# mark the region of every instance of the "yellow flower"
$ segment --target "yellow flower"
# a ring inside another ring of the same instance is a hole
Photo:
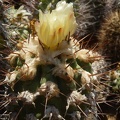
[[[40,23],[36,22],[35,27],[36,30],[39,38],[42,44],[43,44],[47,47],[51,49],[56,49],[57,45],[63,41],[67,36],[71,35],[75,32],[77,25],[74,14],[73,9],[73,3],[69,3],[69,4],[64,1],[61,1],[57,3],[56,8],[54,11],[53,9],[51,13],[49,12],[44,14],[41,10],[39,13],[39,19]]]

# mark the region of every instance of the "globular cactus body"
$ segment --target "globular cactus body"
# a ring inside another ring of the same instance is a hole
[[[98,35],[99,42],[99,46],[102,50],[102,54],[110,58],[112,63],[114,62],[118,62],[120,60],[119,51],[120,42],[119,40],[120,36],[119,32],[120,34],[120,14],[119,10],[114,10],[116,11],[111,12],[106,19],[104,23],[103,23],[99,32],[99,37]]]
[[[98,59],[98,54],[90,50],[81,48],[79,40],[77,40],[72,36],[75,32],[77,25],[73,10],[73,4],[71,3],[67,4],[65,1],[61,1],[56,4],[56,9],[46,13],[39,11],[39,20],[30,26],[32,33],[28,34],[28,31],[26,32],[27,36],[22,36],[24,39],[19,38],[13,51],[6,58],[11,66],[11,68],[6,75],[4,82],[9,87],[8,94],[10,93],[10,96],[6,97],[6,101],[10,101],[9,105],[5,108],[11,112],[9,120],[14,118],[19,120],[30,119],[30,115],[32,120],[42,119],[60,120],[70,119],[74,120],[85,119],[91,115],[93,119],[97,119],[98,115],[97,112],[96,99],[95,84],[98,84],[96,78],[92,73],[91,63]],[[23,14],[23,16],[29,15],[31,14]],[[29,21],[27,17],[23,17]],[[29,25],[27,25],[27,29],[29,29]],[[21,10],[21,11],[26,13],[26,11]],[[18,15],[14,16],[18,18]],[[24,25],[24,22],[21,24]]]

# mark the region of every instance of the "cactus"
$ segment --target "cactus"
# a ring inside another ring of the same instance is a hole
[[[119,65],[118,65],[116,70],[113,70],[109,72],[110,80],[111,80],[110,85],[112,86],[111,91],[113,91],[115,93],[119,93],[120,87],[120,70]]]
[[[120,60],[119,53],[118,55],[119,51],[119,47],[120,43],[119,44],[120,33],[119,35],[120,31],[120,26],[119,28],[120,20],[120,14],[119,10],[116,10],[112,12],[108,15],[110,16],[107,16],[105,21],[102,25],[100,30],[99,31],[98,40],[99,38],[99,47],[102,48],[102,54],[109,57],[110,58],[112,63],[115,62],[119,62]]]
[[[31,2],[22,0],[20,3],[10,7],[2,13],[0,13],[1,18],[0,19],[0,49],[2,49],[0,56],[1,70],[5,77],[0,76],[1,80],[0,84],[1,88],[0,92],[2,101],[0,104],[0,110],[5,111],[1,114],[1,119],[20,120],[42,120],[46,119],[53,120],[96,120],[100,118],[99,104],[102,109],[102,105],[98,101],[106,103],[109,95],[118,95],[120,86],[119,75],[119,68],[114,71],[108,71],[111,63],[116,61],[119,62],[119,54],[115,53],[119,50],[118,38],[119,38],[119,0],[100,0],[93,0],[88,2],[87,0],[66,0],[68,3],[64,1],[52,0],[47,1],[43,0],[40,2],[32,0]],[[86,49],[86,45],[84,48],[83,38],[88,38],[88,33],[97,32],[101,23],[103,22],[97,37],[99,40],[98,45],[100,50],[102,46],[102,52],[98,53],[90,49]],[[101,54],[107,56],[111,56],[115,59],[111,59],[110,65],[103,57],[103,60]],[[0,1],[0,6],[5,3]],[[107,20],[103,20],[104,16],[106,16]],[[106,48],[106,41],[108,45]],[[113,40],[115,37],[115,43]],[[7,59],[8,63],[5,63]]]
[[[73,10],[73,3],[66,3],[65,1],[61,1],[57,3],[57,4],[55,9],[50,12],[44,13],[41,11],[39,11],[39,20],[34,21],[30,21],[30,26],[28,23],[25,27],[25,21],[29,21],[28,17],[30,14],[22,6],[17,10],[13,8],[10,8],[9,11],[6,11],[6,17],[12,17],[7,19],[16,26],[18,31],[16,35],[11,31],[7,31],[12,34],[14,38],[13,50],[6,58],[11,66],[9,70],[6,74],[5,80],[0,83],[6,85],[8,89],[6,93],[2,102],[1,109],[5,106],[8,115],[8,119],[27,120],[46,119],[50,119],[54,120],[63,119],[63,120],[68,119],[76,120],[83,119],[92,119],[96,120],[98,116],[97,109],[97,93],[95,86],[99,84],[96,79],[96,78],[92,73],[91,63],[99,59],[98,54],[91,50],[81,48],[81,43],[72,36],[75,32],[77,25]],[[7,12],[14,13],[14,17],[8,16]]]

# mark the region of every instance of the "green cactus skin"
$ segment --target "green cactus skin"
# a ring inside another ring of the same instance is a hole
[[[112,92],[117,93],[119,94],[120,86],[120,69],[118,65],[116,70],[113,70],[109,72],[110,80],[111,80],[110,85],[112,86],[111,89]]]

